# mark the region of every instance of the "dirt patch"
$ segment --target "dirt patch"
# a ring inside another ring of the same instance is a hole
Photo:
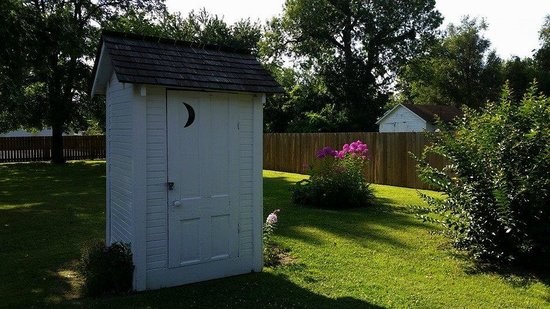
[[[267,267],[274,267],[290,265],[294,263],[295,259],[290,253],[290,249],[280,247],[276,244],[271,244],[265,249],[264,260],[264,265]]]

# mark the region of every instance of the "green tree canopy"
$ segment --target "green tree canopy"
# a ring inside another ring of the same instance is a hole
[[[280,55],[295,63],[295,68],[300,76],[315,76],[315,82],[310,90],[323,91],[318,96],[322,101],[328,98],[329,102],[316,105],[317,110],[311,111],[316,115],[312,120],[321,115],[341,115],[328,121],[338,121],[321,130],[357,130],[374,129],[376,119],[380,114],[397,72],[410,58],[424,50],[428,42],[432,39],[442,20],[433,0],[417,0],[413,1],[397,0],[366,1],[354,0],[340,1],[330,0],[287,0],[282,17],[272,20],[261,48],[268,64],[279,66],[284,64]]]
[[[257,53],[256,47],[261,35],[261,26],[248,20],[242,20],[232,25],[227,24],[217,16],[202,10],[197,13],[191,12],[185,19],[181,14],[168,14],[163,0],[105,0],[51,1],[7,0],[0,3],[0,15],[7,17],[0,20],[0,34],[7,39],[0,41],[0,132],[21,127],[40,129],[47,126],[53,128],[52,151],[52,162],[63,162],[61,133],[68,130],[78,130],[86,128],[91,120],[98,120],[102,125],[105,113],[103,98],[90,98],[88,92],[91,81],[91,67],[95,56],[101,28],[168,37],[190,41],[249,49]]]
[[[550,15],[547,15],[544,23],[539,33],[540,43],[541,41],[541,46],[535,53],[533,58],[534,58],[536,69],[536,77],[540,90],[547,95],[550,95]]]
[[[0,109],[7,107],[7,112],[2,112],[0,128],[4,130],[12,129],[18,126],[39,128],[47,126],[52,127],[52,162],[59,163],[63,162],[62,146],[62,133],[67,130],[80,128],[85,125],[84,121],[91,111],[92,104],[88,95],[91,67],[96,50],[100,26],[118,17],[131,9],[137,12],[153,12],[165,10],[164,0],[77,0],[73,1],[59,0],[40,1],[24,0],[7,0],[2,2],[0,15],[10,17],[2,21],[3,25],[12,30],[8,40],[0,40],[1,48],[8,58],[13,56],[14,60],[2,60],[2,78],[0,87],[3,91],[0,98]]]
[[[418,104],[438,104],[460,106],[466,106],[477,108],[484,106],[487,101],[492,101],[498,98],[503,82],[501,74],[501,67],[502,61],[490,47],[490,41],[482,35],[487,28],[485,21],[465,16],[459,25],[450,24],[439,40],[432,47],[430,53],[415,58],[403,71],[399,78],[399,87],[401,91],[401,100]]]
[[[257,45],[262,35],[261,26],[258,22],[253,22],[249,19],[242,19],[233,24],[228,24],[221,18],[218,15],[209,13],[204,8],[197,11],[192,11],[186,16],[179,13],[172,13],[165,11],[154,14],[147,12],[132,10],[105,25],[105,28],[116,31],[129,32],[165,37],[181,40],[207,44],[212,44],[250,50],[257,53]]]

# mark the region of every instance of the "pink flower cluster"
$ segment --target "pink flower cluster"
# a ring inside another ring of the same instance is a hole
[[[350,144],[343,145],[342,150],[338,151],[331,148],[331,147],[327,146],[317,151],[317,158],[333,157],[337,158],[342,159],[348,154],[354,157],[359,157],[363,159],[368,159],[368,146],[360,140],[355,141]]]
[[[271,225],[273,225],[277,223],[278,221],[277,213],[281,210],[279,209],[276,210],[269,214],[266,220],[266,224]]]
[[[350,144],[344,144],[342,150],[338,151],[337,157],[342,159],[343,158],[348,154],[355,157],[359,157],[363,159],[367,159],[368,155],[368,147],[366,144],[359,140],[355,141]]]

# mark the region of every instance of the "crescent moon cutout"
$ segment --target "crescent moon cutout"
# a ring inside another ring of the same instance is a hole
[[[184,127],[189,127],[194,122],[195,118],[195,112],[192,106],[184,102],[183,102],[188,112],[189,116],[187,121]]]

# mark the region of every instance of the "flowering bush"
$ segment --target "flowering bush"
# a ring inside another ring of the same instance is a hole
[[[364,177],[363,170],[368,161],[368,146],[359,140],[343,146],[341,150],[335,150],[329,147],[325,147],[316,152],[318,160],[315,161],[310,170],[311,179],[299,181],[293,189],[292,196],[295,203],[303,205],[308,205],[323,208],[348,208],[365,206],[371,203],[372,198],[372,194],[368,184]]]
[[[263,248],[264,264],[267,266],[273,266],[279,264],[279,250],[275,245],[272,240],[272,236],[277,224],[278,220],[277,212],[278,214],[281,210],[279,208],[268,215],[265,222],[263,226]]]

